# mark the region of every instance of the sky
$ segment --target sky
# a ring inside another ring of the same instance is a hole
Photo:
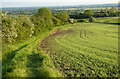
[[[29,6],[33,7],[37,6],[41,7],[50,6],[60,6],[75,5],[79,5],[83,4],[81,5],[94,4],[103,4],[114,3],[118,3],[119,1],[120,0],[0,0],[1,1],[2,1],[2,7],[31,7]],[[1,7],[1,3],[0,5]]]

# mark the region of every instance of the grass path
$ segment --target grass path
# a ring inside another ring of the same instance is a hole
[[[42,50],[37,48],[39,48],[40,40],[41,40],[46,36],[51,33],[49,32],[44,34],[43,34],[39,37],[34,37],[34,40],[33,38],[24,43],[17,45],[9,45],[5,47],[4,46],[4,50],[3,50],[5,54],[3,54],[3,77],[51,77],[60,76],[60,73],[55,69],[53,63],[51,63],[49,56],[42,51],[40,51]],[[10,49],[9,51],[12,50],[11,52],[7,52],[8,50],[5,49]],[[56,73],[54,72],[58,72],[59,73]],[[4,51],[6,50],[6,52]]]

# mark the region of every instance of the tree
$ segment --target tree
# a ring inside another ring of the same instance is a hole
[[[111,7],[110,11],[109,9],[110,16],[118,16],[119,14],[119,9],[118,11],[117,7],[113,6],[114,7]]]
[[[52,19],[53,16],[52,15],[51,11],[48,8],[45,8],[45,7],[44,8],[40,8],[37,13],[35,14],[35,18],[33,18],[35,21],[34,21],[34,24],[35,24],[35,32],[37,32],[36,34],[39,34],[41,31],[43,32],[48,30],[51,30],[54,27],[54,24]],[[38,32],[40,32],[38,33]]]
[[[67,12],[59,12],[57,16],[58,20],[59,19],[65,24],[69,23],[68,20],[70,18]]]
[[[111,6],[110,13],[114,13],[118,12],[118,11],[117,7],[113,6],[112,8]]]
[[[35,15],[36,16],[40,18],[41,19],[46,19],[44,20],[48,19],[51,19],[52,18],[52,14],[50,10],[49,9],[44,7],[45,8],[40,8]]]
[[[87,18],[92,17],[94,14],[95,13],[91,10],[87,10],[84,12],[84,16]]]

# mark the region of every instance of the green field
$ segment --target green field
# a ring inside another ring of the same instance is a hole
[[[96,22],[105,23],[120,23],[120,21],[118,19],[120,18],[116,17],[99,17],[101,18],[96,18]],[[89,22],[89,17],[88,19],[83,19],[87,22]]]
[[[103,23],[111,18],[104,18],[104,20],[102,19],[96,20],[100,22],[98,23],[80,23],[58,27],[53,29],[53,31],[44,33],[37,37],[34,37],[28,40],[23,41],[20,43],[11,44],[7,45],[3,45],[2,58],[3,56],[3,77],[59,77],[63,76],[68,77],[98,77],[96,76],[103,77],[112,77],[110,76],[118,77],[118,29],[118,25],[116,24],[109,24]],[[48,37],[49,38],[44,39],[46,37],[52,32],[56,29],[58,29],[57,33]],[[42,48],[40,48],[40,44],[42,40],[42,44],[43,44]],[[116,16],[116,20],[117,22],[117,18]]]
[[[47,50],[53,60],[54,64],[59,70],[63,72],[64,76],[73,76],[71,77],[78,76],[76,77],[83,76],[88,76],[86,77],[92,76],[90,77],[97,76],[105,76],[103,77],[112,76],[119,76],[117,75],[118,69],[117,61],[118,59],[118,26],[116,25],[110,25],[95,23],[81,23],[83,24],[72,25],[68,27],[60,29],[57,34],[50,37],[45,40],[44,44],[45,48],[43,49]]]

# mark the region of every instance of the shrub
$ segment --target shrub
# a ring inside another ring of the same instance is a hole
[[[97,20],[93,17],[90,17],[89,20],[89,22],[95,22]]]
[[[14,42],[16,37],[18,36],[15,26],[15,21],[12,21],[14,20],[10,18],[6,16],[7,17],[3,17],[2,20],[2,42],[5,43],[9,43]]]
[[[18,35],[17,40],[19,40],[22,39],[20,40],[26,39],[32,37],[32,36],[34,32],[34,25],[30,19],[30,17],[23,15],[19,16],[16,20],[16,25],[15,23],[16,30]]]
[[[78,19],[77,22],[84,22],[86,21],[82,19]]]
[[[77,20],[75,19],[73,19],[73,23],[77,23]]]
[[[72,23],[77,23],[77,20],[75,19],[69,19],[69,21],[68,19],[69,23],[74,24]]]

